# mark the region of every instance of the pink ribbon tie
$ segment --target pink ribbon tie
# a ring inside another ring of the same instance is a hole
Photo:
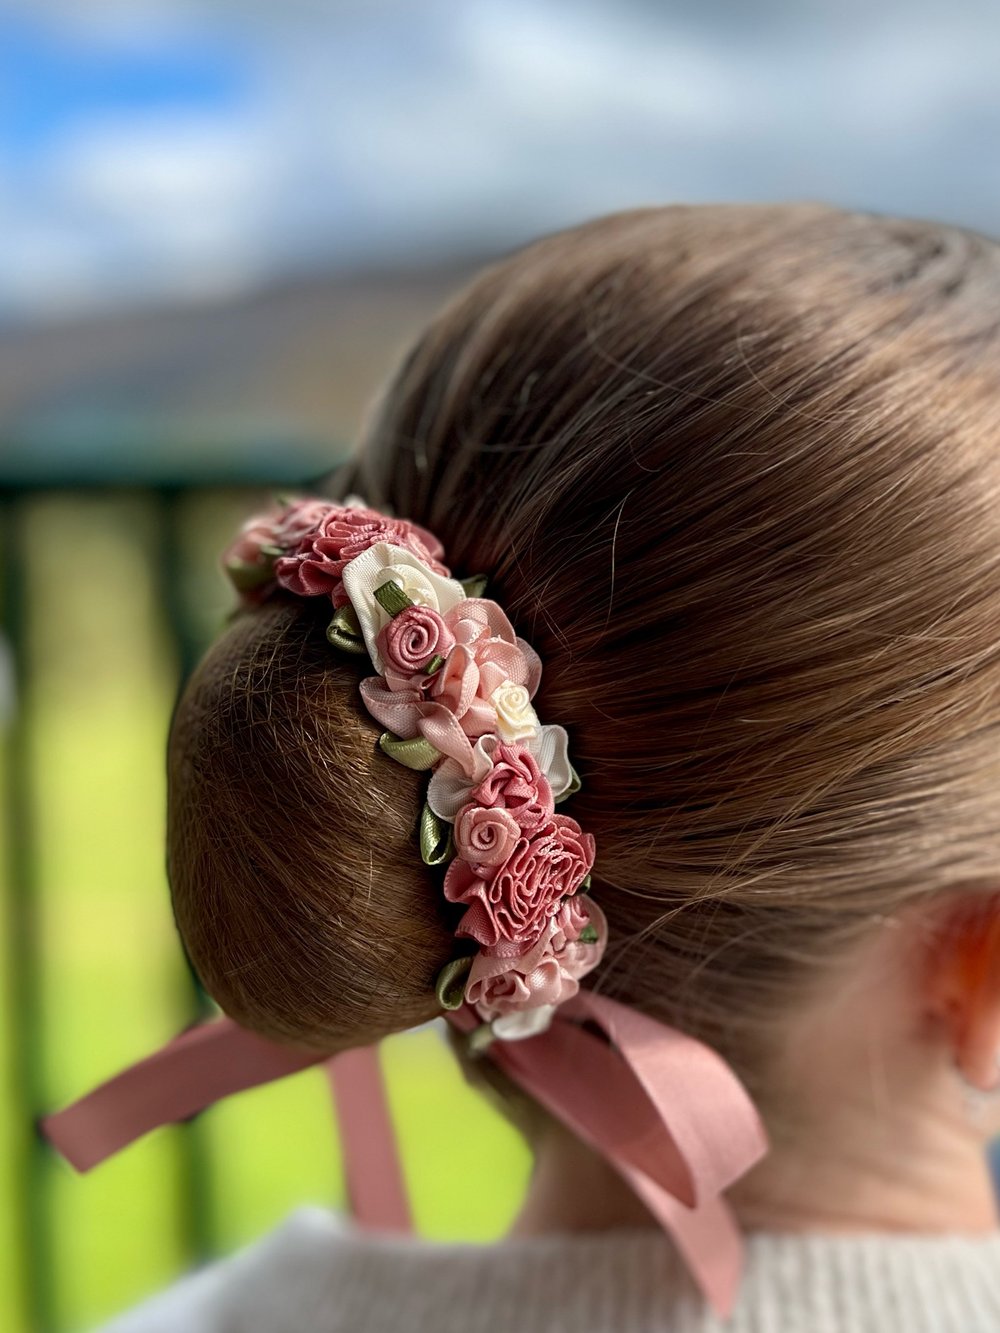
[[[767,1152],[767,1138],[755,1107],[731,1068],[709,1047],[620,1003],[585,990],[559,1008],[548,1031],[521,1041],[493,1040],[487,1055],[513,1080],[617,1170],[675,1242],[709,1303],[723,1317],[732,1311],[742,1274],[743,1244],[739,1229],[721,1193]],[[331,1056],[294,1050],[253,1034],[226,1018],[192,1027],[64,1109],[40,1120],[41,1132],[73,1167],[85,1172],[158,1126],[186,1119],[227,1096],[325,1062],[336,1105],[351,1209],[360,1226],[410,1231],[412,1224],[376,1048],[366,1047]],[[465,1007],[447,1014],[449,1022],[466,1033],[480,1025],[473,1011]],[[581,1025],[584,1021],[597,1027],[603,1037]]]

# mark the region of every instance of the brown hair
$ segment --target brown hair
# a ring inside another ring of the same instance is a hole
[[[589,983],[712,1043],[764,1100],[768,1054],[798,987],[872,929],[872,919],[952,884],[996,876],[1000,834],[1000,252],[987,238],[951,227],[804,205],[643,209],[600,219],[542,239],[487,269],[431,323],[386,389],[355,457],[331,478],[333,496],[354,492],[434,530],[456,575],[488,572],[492,595],[543,658],[538,714],[566,726],[584,787],[565,807],[598,841],[592,889],[611,921],[610,950]],[[415,831],[425,776],[410,773],[374,748],[378,730],[357,697],[360,671],[324,641],[329,607],[278,596],[261,610],[239,615],[192,679],[176,715],[170,750],[169,865],[178,925],[208,989],[234,1018],[270,1035],[323,1048],[405,1028],[436,1013],[432,978],[453,951],[438,878],[416,854]]]

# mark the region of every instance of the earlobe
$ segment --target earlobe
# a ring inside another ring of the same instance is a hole
[[[980,1091],[991,1091],[1000,1085],[1000,893],[967,894],[941,911],[927,947],[924,994],[927,1015],[943,1031],[950,1046],[955,1066],[966,1082]]]

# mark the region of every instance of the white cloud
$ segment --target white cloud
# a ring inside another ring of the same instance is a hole
[[[34,188],[0,204],[0,304],[54,301],[60,289],[74,302],[238,286],[303,255],[349,262],[469,244],[502,244],[588,214],[660,199],[821,197],[894,211],[932,213],[990,228],[1000,225],[1000,184],[983,164],[982,145],[1000,137],[1000,86],[996,80],[1000,11],[987,0],[954,0],[947,10],[906,0],[824,7],[747,3],[721,27],[718,7],[527,0],[397,0],[289,3],[47,0],[36,4],[93,41],[140,47],[169,32],[230,32],[253,97],[195,115],[86,117],[36,165]]]

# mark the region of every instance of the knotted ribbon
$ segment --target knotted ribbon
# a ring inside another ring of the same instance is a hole
[[[739,1229],[721,1193],[767,1152],[766,1135],[754,1105],[733,1071],[711,1048],[620,1003],[586,990],[559,1007],[548,1031],[520,1041],[493,1040],[484,1055],[617,1170],[675,1242],[709,1303],[723,1317],[732,1311],[742,1274],[743,1248]],[[77,1171],[87,1171],[156,1127],[189,1118],[224,1097],[321,1063],[326,1065],[336,1106],[350,1200],[360,1226],[409,1231],[410,1216],[375,1046],[333,1055],[297,1050],[263,1039],[224,1017],[191,1028],[62,1110],[40,1120],[40,1132]],[[480,1022],[465,1005],[447,1017],[460,1031],[471,1032]]]

